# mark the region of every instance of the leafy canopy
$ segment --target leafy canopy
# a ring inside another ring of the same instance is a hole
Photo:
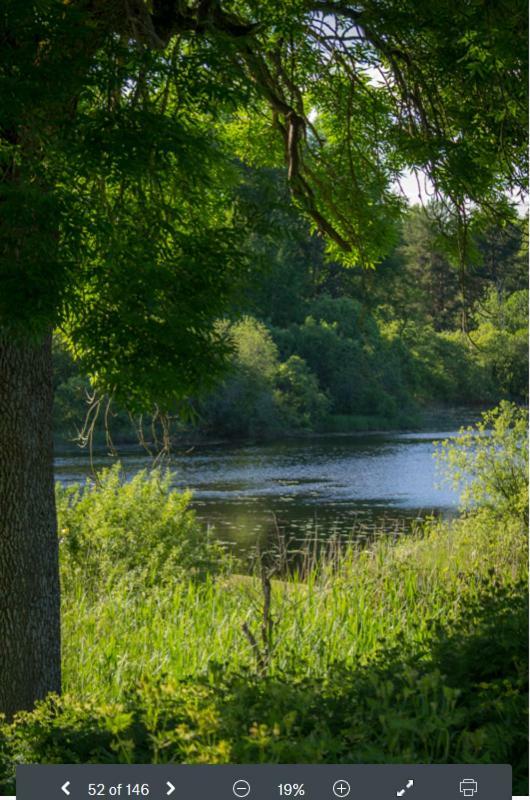
[[[226,0],[138,0],[134,4],[113,0],[36,0],[25,3],[6,0],[0,26],[0,73],[2,245],[0,252],[0,323],[12,333],[39,336],[51,327],[59,327],[66,342],[101,390],[112,392],[130,408],[144,408],[153,401],[167,406],[205,388],[222,368],[227,347],[213,322],[222,315],[245,265],[242,225],[233,205],[242,163],[286,164],[291,193],[317,229],[327,237],[329,252],[347,264],[374,265],[394,242],[395,221],[404,205],[395,184],[406,167],[423,169],[461,217],[472,201],[492,209],[504,192],[524,186],[526,163],[525,29],[526,9],[520,0],[507,0],[493,6],[480,2],[424,4],[423,0],[366,0],[353,4],[315,0]]]

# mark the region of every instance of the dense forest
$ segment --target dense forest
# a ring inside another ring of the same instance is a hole
[[[455,254],[455,237],[443,208],[434,203],[411,207],[395,231],[395,244],[388,256],[372,270],[345,266],[326,257],[324,240],[313,233],[290,200],[283,174],[273,170],[246,170],[238,192],[237,212],[249,234],[243,244],[245,265],[234,288],[232,307],[217,324],[232,353],[225,372],[207,396],[189,397],[168,416],[174,437],[196,435],[227,438],[262,437],[305,431],[341,432],[371,429],[405,428],[421,425],[421,412],[433,406],[489,407],[504,398],[524,403],[528,392],[528,292],[527,285],[528,223],[514,212],[502,220],[473,219],[466,264],[462,266]],[[55,427],[61,439],[76,439],[86,420],[94,422],[94,397],[90,383],[62,346],[59,334],[55,342]],[[95,440],[102,441],[105,426],[115,441],[137,441],[140,427],[150,440],[154,412],[135,419],[103,397],[97,398],[108,413],[100,413],[94,424]]]

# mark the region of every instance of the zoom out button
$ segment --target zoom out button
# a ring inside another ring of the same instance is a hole
[[[233,784],[232,791],[235,796],[239,798],[246,798],[250,793],[250,784],[246,780],[240,779]]]

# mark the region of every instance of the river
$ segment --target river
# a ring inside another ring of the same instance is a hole
[[[193,505],[199,518],[211,527],[212,535],[242,551],[277,536],[279,531],[290,539],[327,538],[332,534],[358,538],[401,533],[409,529],[414,521],[432,514],[448,516],[456,513],[458,498],[449,486],[442,484],[433,455],[439,441],[457,435],[456,429],[425,432],[359,434],[290,438],[270,443],[209,445],[174,452],[169,465],[174,473],[173,482],[176,487],[193,491]],[[65,484],[83,480],[90,472],[88,456],[84,450],[58,452],[56,459],[56,478]],[[150,465],[151,460],[142,450],[125,450],[119,455],[127,475]],[[102,452],[94,454],[94,464],[98,467],[111,464],[113,459]]]

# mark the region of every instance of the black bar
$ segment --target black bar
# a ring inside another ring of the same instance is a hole
[[[512,800],[512,771],[509,765],[282,765],[271,764],[255,765],[89,765],[24,765],[17,768],[17,800],[143,800],[294,800],[432,800]]]

